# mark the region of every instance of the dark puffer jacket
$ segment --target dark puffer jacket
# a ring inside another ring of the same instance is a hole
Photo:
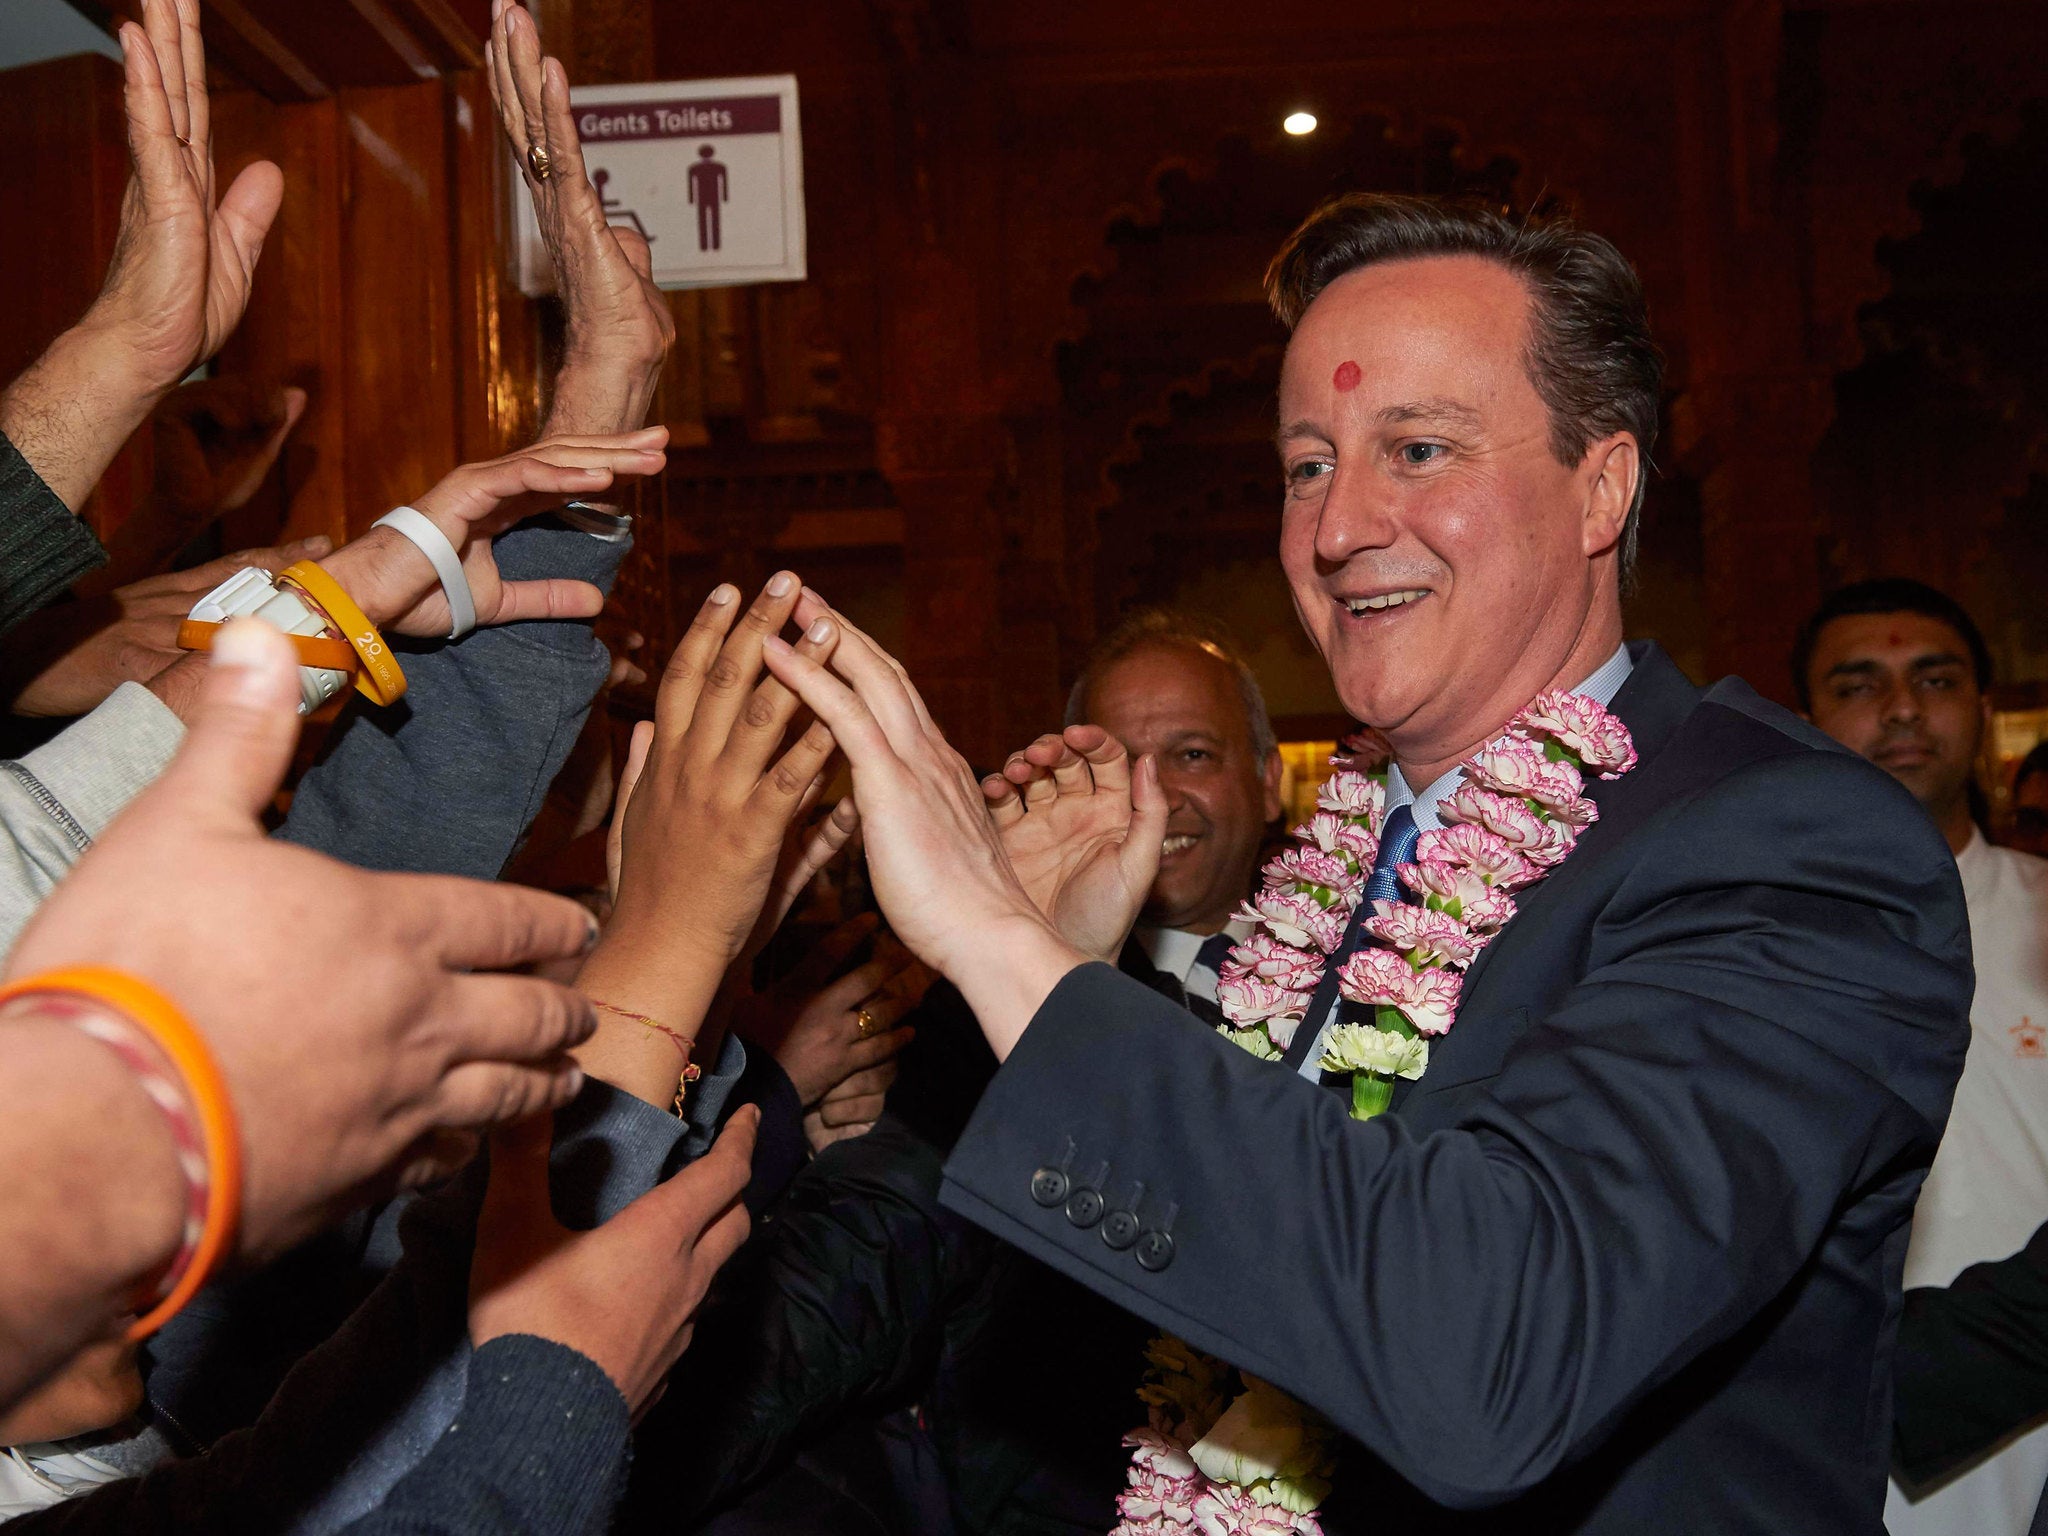
[[[939,1206],[940,1167],[996,1066],[958,995],[945,991],[926,1002],[886,1115],[867,1136],[831,1146],[795,1179],[785,1199],[723,1274],[662,1404],[640,1427],[623,1530],[664,1534],[697,1528],[785,1471],[796,1456],[855,1423],[914,1405],[945,1481],[951,1530],[961,1536],[1102,1532],[1111,1526],[1128,1459],[1120,1438],[1144,1418],[1137,1398],[1147,1326]],[[758,1532],[823,1528],[815,1512],[794,1515],[783,1511],[720,1522],[718,1529]],[[1179,995],[1134,953],[1124,967]]]

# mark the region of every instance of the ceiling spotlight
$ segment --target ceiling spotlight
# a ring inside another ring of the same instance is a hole
[[[1297,111],[1284,118],[1282,126],[1289,135],[1300,136],[1312,133],[1318,125],[1316,117],[1307,111]]]

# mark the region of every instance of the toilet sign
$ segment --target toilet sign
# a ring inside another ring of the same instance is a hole
[[[805,278],[806,240],[796,79],[781,75],[679,82],[583,87],[570,96],[587,169],[611,223],[636,229],[650,241],[655,281],[666,290]],[[554,275],[523,185],[518,196],[518,278],[522,290],[533,297],[552,291]]]

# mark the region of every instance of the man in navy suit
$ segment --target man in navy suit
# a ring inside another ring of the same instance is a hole
[[[899,669],[849,626],[827,672],[773,647],[771,664],[831,726],[852,762],[875,888],[899,935],[963,992],[1002,1065],[947,1167],[946,1201],[975,1222],[1151,1322],[1322,1411],[1347,1438],[1324,1525],[1334,1531],[1879,1532],[1890,1434],[1890,1364],[1909,1214],[1943,1128],[1966,1045],[1971,976],[1962,897],[1948,850],[1891,779],[1732,679],[1699,691],[1652,644],[1623,645],[1619,597],[1654,435],[1661,374],[1635,273],[1607,241],[1576,227],[1410,198],[1353,195],[1314,214],[1269,269],[1268,294],[1292,334],[1280,386],[1281,554],[1299,612],[1347,707],[1392,744],[1387,845],[1432,825],[1462,761],[1544,690],[1573,689],[1607,705],[1632,732],[1640,765],[1612,782],[1589,781],[1600,817],[1469,970],[1456,1025],[1384,1115],[1361,1121],[1303,1074],[1336,1012],[1319,996],[1285,1064],[1259,1061],[1107,965],[1149,881],[1164,816],[1154,771],[1086,727],[1012,760],[1007,780],[977,787]],[[1062,1165],[1110,1164],[1101,1220],[1081,1225],[1051,1193]]]

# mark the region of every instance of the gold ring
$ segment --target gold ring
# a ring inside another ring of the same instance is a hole
[[[859,1039],[867,1039],[880,1032],[883,1026],[880,1020],[876,1018],[869,1008],[864,1005],[856,1011],[854,1022]]]
[[[537,144],[529,147],[527,154],[528,165],[535,180],[539,182],[545,182],[551,174],[552,162],[551,156],[545,148]]]

